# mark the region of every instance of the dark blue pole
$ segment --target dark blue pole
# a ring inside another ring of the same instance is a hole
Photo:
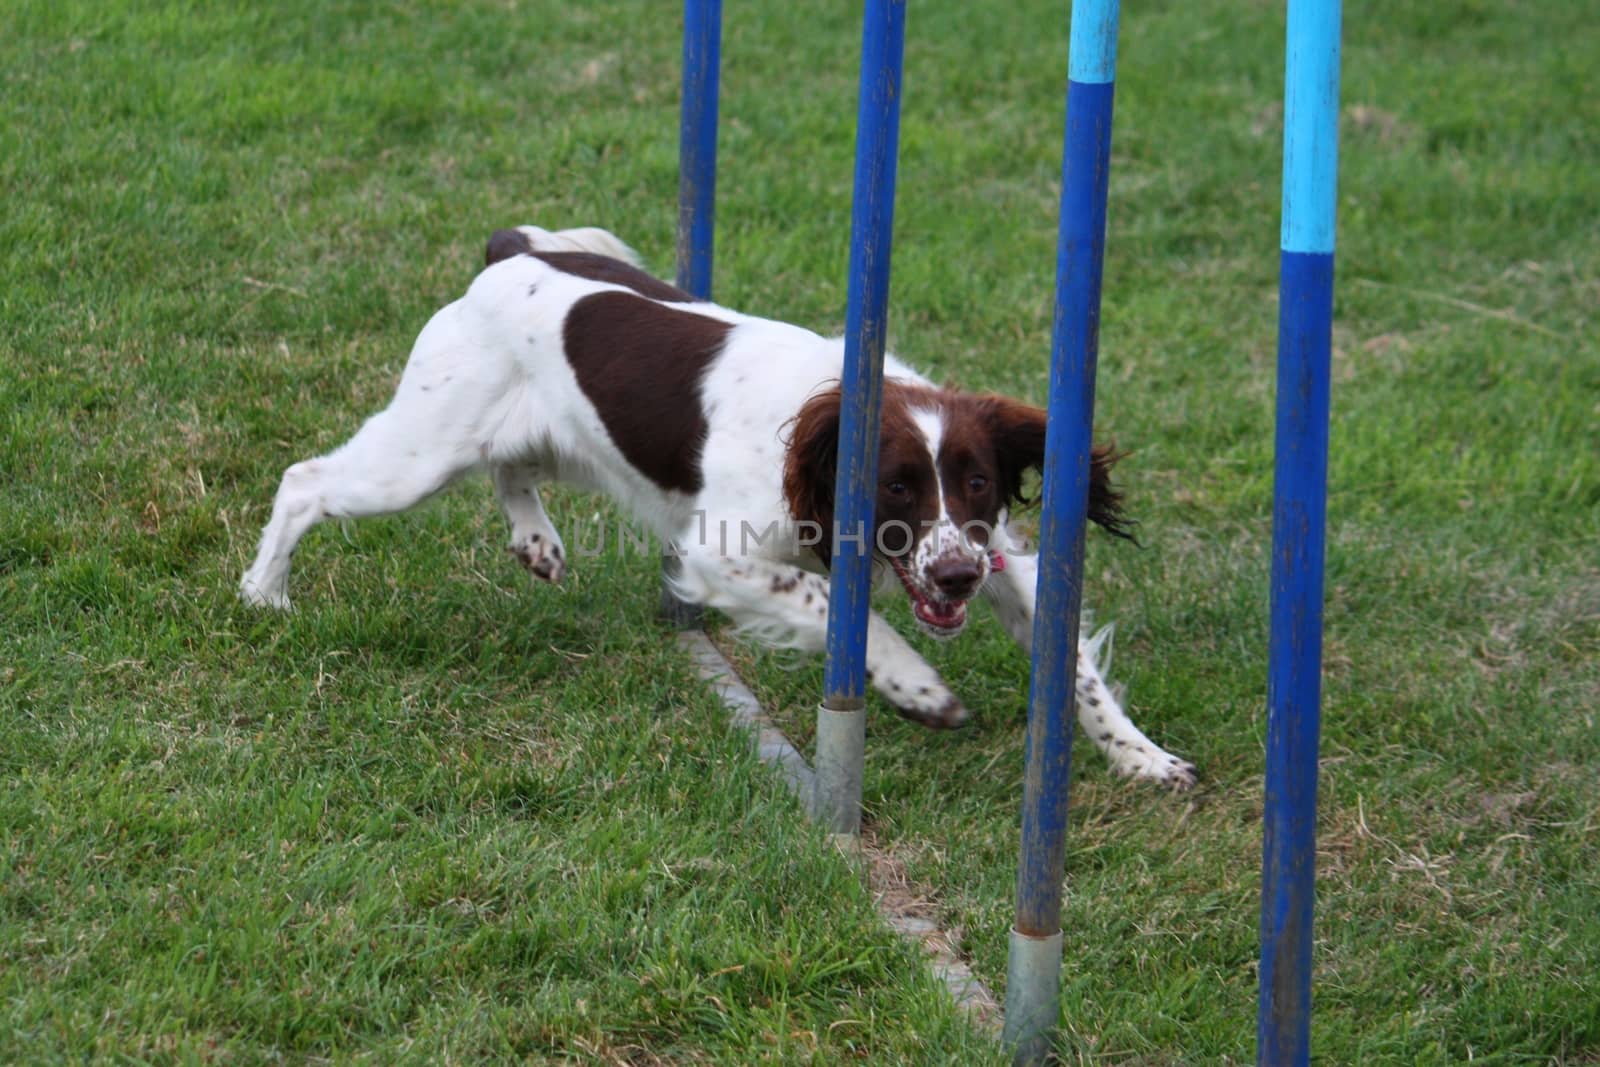
[[[677,246],[677,286],[706,301],[711,298],[720,52],[721,0],[686,0],[681,104],[679,220]]]
[[[902,74],[905,0],[869,0],[865,11],[861,65],[840,430],[836,477],[835,530],[823,533],[834,540],[824,699],[818,722],[818,814],[838,832],[853,833],[859,828],[860,742],[865,683],[865,656],[872,559],[871,535],[875,492]],[[823,749],[835,736],[841,740],[838,752]],[[844,716],[835,722],[829,712]]]
[[[1081,0],[1073,5],[1046,452],[1043,480],[1039,563],[1016,912],[1008,968],[1007,1039],[1025,1062],[1043,1059],[1059,1014],[1060,924],[1082,570],[1088,494],[1119,8],[1117,0]]]
[[[704,301],[711,299],[720,51],[721,0],[686,0],[685,7],[680,137],[680,179],[676,266],[676,285]],[[699,606],[680,601],[669,582],[677,561],[668,554],[661,560],[664,580],[660,600],[660,614],[678,629],[699,629],[703,617]]]
[[[1258,1039],[1258,1064],[1275,1066],[1309,1064],[1315,831],[1320,715],[1320,686],[1339,93],[1340,0],[1290,0],[1288,7],[1273,550],[1272,561]]]

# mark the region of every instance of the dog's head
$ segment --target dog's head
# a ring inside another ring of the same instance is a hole
[[[967,603],[989,576],[1009,508],[1022,503],[1025,474],[1044,465],[1046,411],[1002,397],[884,382],[878,470],[871,548],[893,570],[910,598],[918,624],[934,636],[953,637],[965,626]],[[834,388],[810,398],[794,420],[785,458],[784,491],[792,518],[817,526],[822,538],[813,548],[826,566],[836,549],[855,550],[850,531],[836,531],[833,514],[841,394]],[[1120,513],[1120,497],[1108,475],[1117,455],[1109,447],[1096,447],[1091,458],[1089,518],[1119,536],[1131,539],[1131,525]]]

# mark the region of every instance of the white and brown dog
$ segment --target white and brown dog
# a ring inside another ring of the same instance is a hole
[[[561,481],[603,492],[680,555],[679,596],[718,609],[762,642],[818,653],[824,648],[829,592],[825,571],[842,540],[832,515],[843,345],[804,329],[704,303],[640,270],[637,255],[603,229],[552,231],[523,227],[494,234],[484,269],[461,298],[435,314],[417,339],[393,400],[338,450],[288,467],[241,592],[247,601],[285,608],[290,557],[301,537],[319,520],[377,515],[409,509],[469,471],[487,468],[511,528],[511,550],[537,579],[559,582],[569,558],[538,497],[540,482]],[[919,625],[936,636],[951,637],[964,628],[970,598],[985,593],[1008,631],[1027,650],[1032,636],[1037,562],[1007,533],[1007,508],[1019,500],[1024,472],[1043,463],[1046,412],[1014,400],[942,389],[890,355],[885,362],[876,518],[869,544],[909,597]],[[1091,641],[1080,645],[1077,673],[1079,719],[1116,771],[1185,788],[1195,782],[1194,766],[1164,751],[1136,728],[1102,678]],[[875,612],[869,620],[867,664],[872,684],[901,714],[933,727],[959,727],[968,714],[935,671]],[[1113,456],[1099,448],[1092,466],[1090,517],[1115,534],[1128,535],[1108,475]]]

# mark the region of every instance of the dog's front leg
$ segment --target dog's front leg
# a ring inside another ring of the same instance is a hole
[[[925,661],[905,639],[875,611],[869,613],[867,651],[868,678],[872,684],[903,716],[935,729],[953,729],[964,725],[968,717],[968,711],[950,691],[934,668]]]
[[[1097,655],[1106,637],[1078,641],[1076,668],[1076,697],[1077,719],[1098,749],[1104,753],[1116,774],[1156,780],[1179,790],[1192,787],[1196,781],[1196,768],[1190,763],[1165,751],[1142,733],[1125,712],[1118,697],[1105,682]],[[1037,557],[1005,554],[1000,570],[992,572],[983,589],[993,603],[998,618],[1026,652],[1031,654],[1037,580]]]
[[[546,514],[538,490],[541,474],[539,464],[531,461],[497,463],[492,469],[495,491],[503,512],[512,526],[511,539],[508,549],[536,579],[558,584],[566,571],[566,555],[563,541]]]
[[[757,558],[739,558],[693,553],[686,556],[677,584],[680,598],[728,613],[742,632],[771,647],[793,648],[816,654],[825,650],[830,587],[827,578],[793,566]],[[963,726],[968,714],[934,669],[876,612],[869,612],[867,639],[867,674],[872,686],[903,716],[933,728],[946,729]]]

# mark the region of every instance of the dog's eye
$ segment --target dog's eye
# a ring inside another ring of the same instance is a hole
[[[976,494],[984,491],[988,488],[990,483],[988,478],[980,474],[970,477],[968,483],[968,488],[969,492]]]
[[[899,499],[904,498],[909,495],[909,488],[903,481],[892,481],[887,483],[884,487],[889,496]]]

